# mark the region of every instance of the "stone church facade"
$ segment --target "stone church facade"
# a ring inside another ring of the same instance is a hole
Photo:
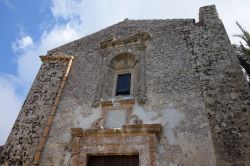
[[[244,77],[236,55],[214,5],[199,8],[199,22],[192,19],[147,20],[126,20],[90,35],[49,51],[46,56],[41,56],[42,64],[5,145],[1,153],[0,164],[5,165],[56,165],[89,166],[94,165],[103,166],[98,161],[123,161],[114,165],[167,166],[175,166],[179,165],[188,166],[245,166],[250,165],[250,97],[248,84]]]

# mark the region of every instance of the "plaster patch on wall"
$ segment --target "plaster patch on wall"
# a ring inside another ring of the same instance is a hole
[[[159,145],[160,144],[156,144],[158,145],[158,150],[159,154],[161,154],[165,153],[165,151],[164,147]]]
[[[178,165],[171,162],[170,165],[171,166],[176,166]]]
[[[62,140],[66,141],[64,142],[69,142],[71,139],[71,134],[67,132],[62,135]]]
[[[107,114],[105,126],[107,128],[121,128],[126,122],[126,118],[127,110],[123,109],[118,109],[116,110],[111,110],[107,111]]]
[[[76,115],[74,123],[75,126],[84,128],[85,129],[90,129],[92,124],[93,123],[98,119],[101,117],[101,109],[100,107],[96,108],[87,108],[85,109],[89,109],[90,114],[84,116],[82,115],[80,107],[79,107],[75,110],[74,111],[75,115]]]
[[[184,119],[185,114],[177,111],[176,109],[168,109],[163,111],[163,115],[164,121],[161,123],[165,126],[163,128],[164,132],[164,136],[166,136],[167,137],[170,144],[175,144],[176,140],[173,129]]]
[[[170,144],[175,144],[176,142],[176,140],[173,129],[178,126],[179,123],[184,119],[185,115],[184,113],[180,112],[173,108],[169,108],[169,107],[163,110],[159,110],[159,112],[158,113],[154,112],[146,112],[140,105],[136,104],[135,104],[133,112],[133,114],[137,115],[143,122],[145,124],[149,123],[150,124],[159,123],[163,125],[164,135],[166,137],[167,137]],[[162,114],[162,116],[157,115],[159,114]]]
[[[70,165],[71,153],[70,152],[66,152],[65,155],[64,164],[66,165]]]
[[[133,111],[133,114],[137,116],[142,120],[144,124],[148,124],[157,123],[155,120],[151,120],[154,119],[157,117],[157,113],[155,112],[148,112],[144,111],[144,110],[139,104],[135,103]]]

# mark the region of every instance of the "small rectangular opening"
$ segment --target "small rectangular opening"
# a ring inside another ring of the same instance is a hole
[[[121,95],[130,95],[130,91],[131,77],[131,73],[128,73],[124,74],[118,74],[117,80],[116,91],[116,96]]]
[[[88,159],[87,166],[139,166],[139,155],[108,155],[100,156],[96,155],[98,156],[88,156]]]

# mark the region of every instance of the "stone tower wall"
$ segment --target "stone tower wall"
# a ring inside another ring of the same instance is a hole
[[[228,37],[222,22],[219,18],[215,6],[208,6],[200,9],[200,26],[195,34],[199,40],[192,40],[197,42],[194,48],[194,54],[197,55],[197,69],[200,73],[200,81],[202,86],[202,91],[211,129],[214,145],[217,165],[250,165],[250,105],[250,98],[249,87],[243,75],[243,73],[236,55]],[[201,46],[200,48],[196,46]]]
[[[31,165],[39,142],[44,130],[47,125],[51,107],[55,100],[60,83],[66,69],[67,65],[67,61],[55,60],[50,61],[44,60],[44,61],[39,71],[28,95],[23,105],[21,110],[1,153],[0,164],[4,163],[8,165]]]

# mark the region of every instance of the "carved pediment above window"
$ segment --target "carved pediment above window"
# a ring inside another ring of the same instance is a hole
[[[136,62],[135,58],[132,54],[128,53],[122,53],[111,60],[111,64],[110,64],[112,68],[117,69],[115,70],[122,69],[127,69],[132,68],[134,67]]]
[[[146,32],[139,32],[135,34],[126,38],[120,39],[116,39],[118,38],[113,37],[100,43],[101,50],[102,49],[104,49],[110,47],[119,46],[129,44],[143,43],[148,40],[150,39],[150,35]]]

